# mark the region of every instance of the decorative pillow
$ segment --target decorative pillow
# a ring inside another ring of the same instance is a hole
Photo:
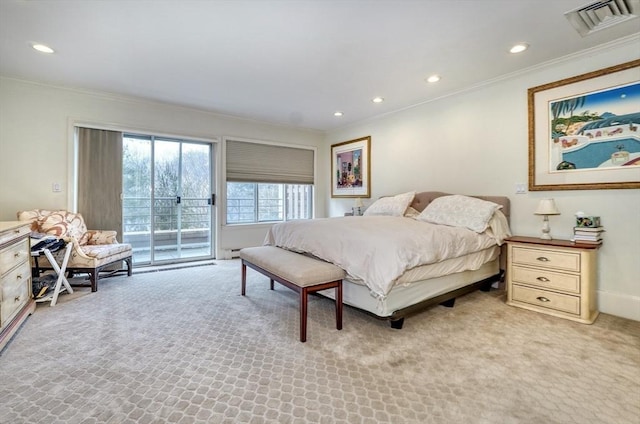
[[[404,215],[405,217],[414,218],[414,219],[418,217],[420,214],[420,212],[414,208],[410,206],[405,210]]]
[[[505,239],[512,235],[510,229],[507,218],[500,210],[496,210],[493,215],[488,224],[488,229],[487,227],[486,233],[494,238],[499,245],[503,244]]]
[[[471,197],[460,195],[451,195],[439,197],[433,200],[416,219],[432,223],[458,227],[465,227],[479,233],[484,232],[487,228],[489,222],[495,211],[502,207],[495,203]]]
[[[401,217],[413,200],[415,196],[415,192],[413,191],[390,197],[383,197],[377,200],[365,210],[363,216],[380,215],[397,216]]]

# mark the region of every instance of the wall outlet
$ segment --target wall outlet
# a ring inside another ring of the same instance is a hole
[[[52,191],[55,192],[61,192],[61,187],[60,183],[54,183],[56,182],[52,183]]]
[[[515,193],[518,194],[526,194],[527,190],[527,188],[526,183],[516,183]]]

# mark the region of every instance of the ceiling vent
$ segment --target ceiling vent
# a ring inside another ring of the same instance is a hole
[[[597,31],[613,26],[631,19],[637,18],[640,12],[640,0],[601,0],[572,11],[565,13],[565,15],[574,28],[584,37]]]

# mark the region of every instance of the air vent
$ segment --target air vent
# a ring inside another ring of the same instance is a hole
[[[602,0],[582,7],[578,9],[565,13],[565,15],[574,28],[584,37],[597,31],[613,26],[631,19],[637,18],[640,11],[640,0]]]

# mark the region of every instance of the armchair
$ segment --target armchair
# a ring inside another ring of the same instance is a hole
[[[132,248],[130,244],[120,244],[116,239],[116,231],[88,230],[81,214],[61,210],[53,211],[41,209],[17,212],[18,221],[31,221],[31,230],[42,233],[53,235],[64,239],[72,250],[66,269],[70,276],[76,273],[88,273],[92,292],[97,291],[99,274],[105,268],[125,261],[127,265],[127,275],[132,276]],[[58,263],[62,262],[64,250],[54,253],[54,257]]]

